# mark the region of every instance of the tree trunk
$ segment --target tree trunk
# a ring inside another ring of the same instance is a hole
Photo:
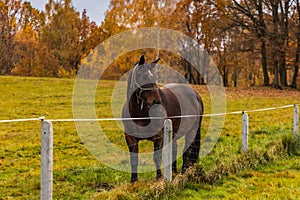
[[[233,82],[233,86],[236,87],[237,87],[237,74],[235,69],[233,76],[232,75]]]
[[[288,85],[287,82],[286,60],[287,49],[289,45],[289,16],[288,16],[290,5],[290,1],[292,0],[286,0],[283,2],[284,1],[280,1],[280,3],[281,17],[279,21],[281,28],[282,31],[280,39],[280,80],[281,86],[285,87]]]
[[[293,88],[297,88],[297,81],[299,70],[299,65],[300,49],[300,25],[300,23],[298,28],[299,28],[298,32],[299,31],[297,39],[297,48],[294,64],[294,73],[293,75],[291,87]],[[300,16],[299,17],[300,19]]]
[[[226,71],[226,68],[224,68],[223,82],[223,86],[226,87],[228,87],[228,75]]]
[[[281,89],[281,86],[279,84],[279,68],[278,70],[279,66],[279,63],[276,59],[274,62],[274,77],[272,85],[272,87],[279,89]]]
[[[296,1],[297,5],[298,19],[299,23],[298,21],[298,28],[297,32],[298,30],[297,37],[297,47],[295,59],[294,64],[294,73],[293,75],[291,87],[296,88],[297,88],[297,82],[299,67],[300,48],[300,1],[298,0]]]
[[[262,39],[261,44],[261,49],[262,63],[263,75],[264,79],[263,86],[269,86],[269,78],[267,65],[267,61],[266,46],[266,41],[265,43],[264,39]]]
[[[280,36],[282,35],[279,35],[278,31],[280,27],[279,20],[278,7],[279,9],[279,1],[277,0],[275,1],[270,1],[272,9],[272,11],[273,25],[270,39],[271,39],[273,45],[272,46],[272,54],[274,61],[274,79],[272,85],[272,86],[276,88],[280,88],[279,81],[279,62],[281,54],[281,41]]]
[[[266,42],[265,39],[267,34],[266,33],[266,26],[264,18],[263,7],[263,1],[261,0],[259,0],[257,5],[257,9],[259,14],[259,31],[261,43],[261,55],[262,63],[263,75],[264,79],[263,82],[263,86],[269,86],[269,82],[270,82],[268,73],[267,60]]]
[[[280,80],[281,86],[286,87],[287,85],[287,80],[286,65],[286,52],[284,51],[281,52],[280,67]]]

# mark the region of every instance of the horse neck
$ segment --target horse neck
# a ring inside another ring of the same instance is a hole
[[[140,98],[139,100],[135,91],[131,96],[128,101],[129,111],[131,117],[149,117],[149,110],[148,106],[143,106],[141,110],[141,104],[144,103]]]

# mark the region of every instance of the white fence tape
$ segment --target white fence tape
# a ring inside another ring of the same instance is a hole
[[[19,119],[5,120],[0,120],[0,123],[6,123],[21,122],[36,121],[42,121],[45,119],[42,117],[38,118],[34,118],[24,119]]]
[[[149,119],[153,120],[162,119],[167,119],[184,118],[201,117],[199,116],[206,117],[210,117],[227,115],[231,115],[247,113],[259,112],[268,111],[293,107],[296,105],[300,105],[300,104],[289,104],[291,105],[286,105],[282,106],[274,107],[259,109],[244,111],[237,111],[225,113],[221,113],[197,115],[184,115],[180,116],[164,117],[153,117],[133,118],[108,118],[88,119],[52,119],[46,120],[53,122],[89,122],[108,121],[119,121],[140,120],[145,120]],[[0,123],[21,122],[34,121],[44,121],[46,117],[41,117],[39,118],[20,119],[6,120],[0,120]]]
[[[153,120],[164,119],[169,119],[184,118],[201,117],[199,116],[206,117],[222,116],[227,115],[233,115],[246,113],[259,112],[274,110],[278,109],[282,109],[287,108],[294,107],[295,104],[291,104],[289,105],[274,107],[266,108],[253,110],[243,111],[237,111],[225,113],[221,113],[197,115],[183,115],[179,116],[163,117],[154,117],[134,118],[109,118],[89,119],[56,119],[50,120],[48,121],[57,122],[88,122],[107,121],[120,121],[139,120],[145,120],[149,119]]]

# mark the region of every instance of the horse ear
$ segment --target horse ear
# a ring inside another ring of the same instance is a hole
[[[157,64],[160,59],[159,57],[158,59],[157,59],[151,63],[152,65],[151,66],[153,67]]]
[[[160,59],[159,57],[158,59],[157,59],[153,62],[151,63],[156,64],[157,64]]]
[[[141,65],[145,64],[145,59],[143,54],[140,58],[139,65]]]

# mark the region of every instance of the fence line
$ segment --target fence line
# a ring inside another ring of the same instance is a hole
[[[259,109],[244,111],[236,111],[224,113],[219,113],[196,115],[182,115],[178,116],[162,117],[153,117],[133,118],[108,118],[88,119],[56,119],[50,120],[48,121],[57,122],[88,122],[107,121],[120,121],[139,120],[146,120],[150,119],[150,120],[169,119],[183,118],[202,117],[211,117],[229,115],[233,115],[247,113],[260,112],[274,110],[279,109],[283,109],[293,107],[297,104],[290,104],[288,105]]]
[[[109,121],[119,121],[140,120],[145,120],[152,119],[150,120],[167,119],[185,118],[200,117],[211,117],[218,116],[231,115],[247,113],[259,112],[268,111],[293,107],[296,105],[300,105],[300,104],[289,104],[291,105],[286,105],[282,106],[274,107],[259,109],[252,110],[238,111],[223,113],[208,114],[198,115],[183,115],[179,116],[163,117],[152,117],[132,118],[107,118],[87,119],[47,119],[47,121],[56,122],[88,122]],[[0,120],[0,123],[20,122],[35,121],[45,121],[45,116],[37,118],[20,119],[4,120]]]

